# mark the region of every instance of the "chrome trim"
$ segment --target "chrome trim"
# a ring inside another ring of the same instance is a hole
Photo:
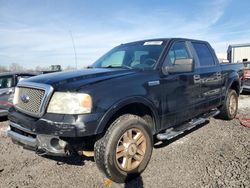
[[[29,88],[36,89],[44,90],[45,92],[44,96],[41,102],[40,108],[39,109],[39,113],[34,113],[30,112],[18,107],[19,106],[15,106],[16,109],[24,113],[34,117],[41,117],[45,112],[46,108],[53,93],[54,89],[51,85],[44,84],[38,83],[36,83],[24,81],[17,84],[17,87],[25,87]]]
[[[31,138],[26,136],[24,136],[13,131],[9,130],[7,133],[9,137],[10,137],[14,140],[12,141],[16,141],[24,145],[33,147],[34,148],[38,147],[37,146],[37,142],[35,138]]]
[[[30,134],[35,135],[35,133],[30,130],[23,127],[18,124],[15,123],[10,121],[10,123],[9,123],[11,127],[13,127],[22,131]]]
[[[154,81],[149,81],[148,84],[150,86],[155,86],[160,84],[160,81],[158,80]]]

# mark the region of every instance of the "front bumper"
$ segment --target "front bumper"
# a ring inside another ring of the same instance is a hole
[[[70,154],[69,148],[67,145],[68,143],[62,140],[58,137],[57,136],[41,135],[36,135],[27,129],[24,128],[19,125],[12,122],[10,122],[10,130],[8,130],[8,136],[12,139],[13,143],[20,145],[27,149],[35,151],[39,154],[44,155],[44,154],[48,155],[59,156],[66,156]]]
[[[40,118],[36,118],[28,116],[20,112],[13,108],[11,108],[8,114],[10,129],[8,132],[9,137],[11,137],[14,143],[21,145],[25,148],[28,149],[37,151],[40,154],[45,154],[59,156],[65,156],[70,153],[70,149],[74,147],[73,142],[69,142],[85,138],[98,134],[98,121],[102,116],[102,114],[71,115],[46,114]]]
[[[57,136],[62,137],[79,137],[92,136],[98,134],[98,125],[103,115],[98,113],[94,114],[74,115],[52,114],[47,113],[40,118],[35,118],[22,113],[18,111],[14,108],[10,108],[8,115],[8,119],[12,122],[17,124],[26,129],[33,132],[35,134],[41,134]]]

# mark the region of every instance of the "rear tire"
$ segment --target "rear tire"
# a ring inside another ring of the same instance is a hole
[[[151,157],[153,145],[152,139],[152,135],[151,130],[149,126],[141,117],[129,114],[125,114],[116,119],[111,125],[108,129],[103,137],[95,143],[95,161],[100,171],[104,173],[106,177],[118,183],[126,182],[133,178],[140,175],[145,169]]]
[[[228,92],[228,94],[221,108],[220,107],[220,112],[219,117],[226,120],[230,120],[234,119],[237,113],[238,107],[238,95],[235,90],[230,89]]]

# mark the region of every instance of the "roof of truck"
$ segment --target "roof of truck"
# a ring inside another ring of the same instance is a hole
[[[207,43],[207,41],[200,40],[187,38],[155,38],[153,39],[147,39],[135,41],[130,42],[126,43],[122,43],[125,44],[129,44],[141,42],[158,41],[161,41],[166,42],[172,40],[185,40],[192,41],[203,42]]]

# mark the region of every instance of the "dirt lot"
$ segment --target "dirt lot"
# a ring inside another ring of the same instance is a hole
[[[240,125],[238,120],[228,121],[223,121],[216,119],[212,119],[209,123],[188,134],[170,142],[156,145],[150,162],[144,173],[137,179],[124,185],[107,182],[104,177],[98,170],[92,158],[87,159],[82,157],[77,157],[65,159],[61,158],[55,158],[51,159],[38,156],[33,153],[11,143],[10,139],[6,137],[6,133],[7,121],[1,122],[0,127],[0,187],[6,188],[7,187],[156,187],[160,188],[173,187],[250,187],[250,129]],[[239,108],[239,113],[248,115],[250,118],[250,95],[242,95],[240,101]]]

